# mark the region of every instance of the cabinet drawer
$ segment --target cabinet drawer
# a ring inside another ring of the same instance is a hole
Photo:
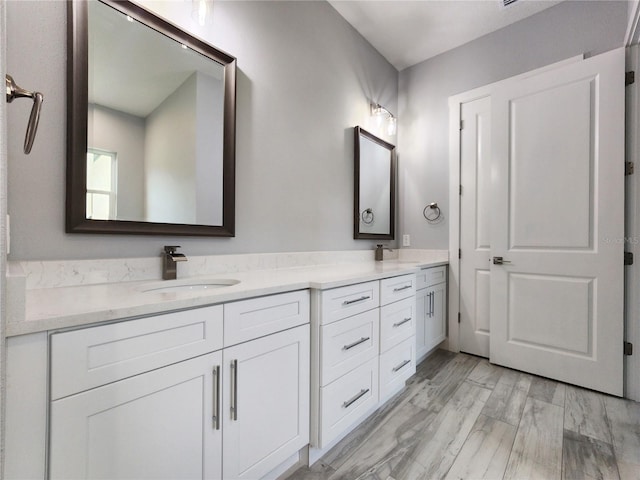
[[[300,291],[257,298],[225,304],[224,309],[225,324],[224,329],[224,346],[226,347],[247,341],[290,328],[304,324],[309,323],[310,309],[309,290]]]
[[[321,326],[321,362],[320,385],[326,385],[356,367],[378,355],[379,347],[379,309],[374,309],[331,324]]]
[[[381,280],[380,289],[380,304],[384,305],[406,298],[414,296],[416,289],[416,274],[409,274]]]
[[[326,324],[375,308],[379,306],[379,281],[374,281],[321,291],[321,323]]]
[[[356,422],[378,403],[378,359],[374,358],[330,384],[320,389],[320,412],[321,420],[320,443],[317,447],[322,448],[327,445],[352,424]]]
[[[429,286],[444,282],[446,281],[446,272],[447,266],[443,264],[443,266],[427,268],[422,269],[417,275],[417,289],[425,288]]]
[[[402,341],[415,335],[417,318],[416,315],[416,301],[415,296],[381,307],[380,312],[380,352],[385,352]]]
[[[415,360],[415,338],[411,337],[397,345],[380,356],[379,374],[380,382],[380,400],[384,401],[403,388],[408,378],[415,373],[416,369]]]
[[[51,335],[51,395],[53,400],[193,357],[221,349],[223,344],[223,306],[209,307],[177,312]]]

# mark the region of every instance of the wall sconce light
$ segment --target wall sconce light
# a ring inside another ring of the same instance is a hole
[[[192,18],[197,21],[200,26],[210,25],[212,23],[213,11],[213,0],[192,0]]]
[[[375,117],[378,128],[382,128],[383,124],[386,119],[386,130],[388,135],[395,135],[397,131],[397,118],[388,110],[384,107],[379,104],[375,103],[370,103],[371,112],[371,116]]]

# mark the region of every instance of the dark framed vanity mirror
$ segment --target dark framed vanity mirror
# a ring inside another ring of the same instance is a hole
[[[74,0],[68,2],[67,161],[66,231],[70,233],[100,233],[209,236],[235,236],[235,119],[236,59],[131,2],[107,0]]]
[[[354,183],[354,239],[393,240],[395,235],[395,197],[396,163],[395,146],[381,139],[358,126],[354,130],[355,134],[354,143],[355,156],[354,161],[355,166]]]

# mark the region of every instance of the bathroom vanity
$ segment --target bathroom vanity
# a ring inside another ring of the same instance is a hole
[[[6,478],[139,478],[144,471],[145,478],[275,478],[303,459],[299,452],[309,445],[312,462],[402,388],[416,368],[416,327],[429,318],[416,304],[416,293],[424,267],[444,268],[441,261],[407,262],[394,261],[312,265],[191,277],[175,281],[136,281],[27,290],[25,318],[10,324],[7,355]]]

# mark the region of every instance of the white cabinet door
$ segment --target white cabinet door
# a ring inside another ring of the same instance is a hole
[[[440,343],[446,338],[446,301],[447,283],[441,283],[424,289],[418,290],[416,294],[416,316],[417,320],[416,331],[416,357],[419,361],[423,356]]]
[[[427,318],[426,317],[429,307],[431,289],[425,288],[416,291],[416,357],[419,361],[430,350],[427,346],[426,325]]]
[[[222,352],[215,352],[81,393],[51,402],[50,451],[50,479],[59,479],[215,479],[221,479],[222,435],[213,418],[220,383],[214,380],[214,368],[221,365]]]
[[[623,394],[623,305],[624,191],[625,51],[619,49],[516,82],[508,82],[492,96],[492,207],[491,254],[497,262],[491,264],[490,297],[490,362],[615,395]]]
[[[443,341],[446,337],[446,283],[441,283],[428,289],[431,296],[431,306],[426,315],[425,336],[426,347],[429,351]]]
[[[309,443],[309,358],[310,333],[309,324],[235,346],[224,350],[224,386],[223,405],[224,457],[223,466],[225,479],[256,479],[262,477]]]

